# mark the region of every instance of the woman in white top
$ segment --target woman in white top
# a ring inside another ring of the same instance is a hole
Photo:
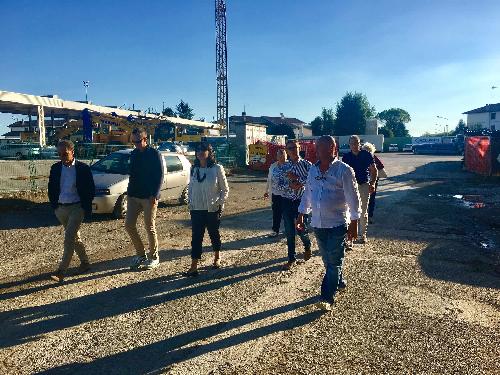
[[[190,209],[192,228],[192,251],[191,255],[192,261],[190,269],[187,271],[186,276],[198,276],[198,263],[201,258],[203,237],[206,228],[210,237],[214,253],[214,268],[220,268],[220,257],[221,243],[219,229],[220,223],[220,219],[224,204],[228,196],[229,189],[223,166],[216,163],[212,147],[210,144],[203,142],[197,148],[195,161],[191,171],[190,181],[188,189],[189,209]]]
[[[271,196],[272,204],[273,220],[272,231],[271,236],[278,236],[281,224],[282,215],[281,198],[281,193],[277,188],[279,180],[283,175],[281,168],[286,162],[286,152],[282,149],[278,149],[276,155],[277,161],[272,164],[269,169],[267,181],[266,191],[264,195],[265,199]]]

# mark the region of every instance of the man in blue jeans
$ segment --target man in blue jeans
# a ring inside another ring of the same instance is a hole
[[[354,172],[352,168],[336,158],[336,146],[334,138],[330,136],[321,136],[317,142],[317,150],[319,161],[310,169],[299,208],[299,215],[297,219],[297,228],[304,228],[304,215],[312,213],[311,225],[314,229],[322,258],[326,269],[321,288],[321,298],[317,305],[324,310],[331,310],[334,303],[337,290],[346,286],[342,273],[344,254],[344,240],[357,239],[358,221],[361,215],[360,198]]]

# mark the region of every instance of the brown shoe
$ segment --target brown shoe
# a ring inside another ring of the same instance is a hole
[[[290,261],[283,266],[283,270],[288,271],[290,270],[297,265],[297,262],[295,261]]]
[[[64,275],[61,271],[57,271],[57,272],[51,275],[50,276],[51,279],[59,283],[62,283],[64,280]]]
[[[220,258],[216,259],[215,258],[213,265],[213,269],[220,269],[222,266]]]
[[[308,261],[312,257],[312,253],[311,249],[306,249],[304,253],[304,261]]]

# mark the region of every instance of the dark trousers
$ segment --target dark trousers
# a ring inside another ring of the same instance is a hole
[[[373,217],[373,215],[375,207],[375,199],[378,186],[378,178],[375,185],[375,190],[374,192],[370,194],[370,198],[368,208],[368,217]]]
[[[311,250],[311,243],[307,229],[307,224],[303,230],[297,230],[295,225],[295,221],[298,215],[298,208],[300,204],[300,200],[293,200],[285,198],[282,198],[281,202],[286,235],[287,239],[288,257],[289,261],[296,261],[296,249],[295,251],[296,243],[295,238],[296,234],[298,234],[304,246],[305,250]],[[307,218],[303,221],[306,223],[308,221]]]
[[[272,194],[272,205],[273,221],[272,230],[277,233],[279,233],[280,228],[281,224],[282,214],[282,202],[281,204],[282,197],[278,195]]]
[[[220,211],[214,212],[209,212],[206,210],[194,210],[190,211],[192,228],[192,239],[191,243],[192,247],[192,251],[191,255],[192,259],[201,259],[202,251],[202,245],[205,232],[205,229],[207,229],[212,245],[213,251],[220,251],[221,247],[221,242],[219,229],[221,213]]]

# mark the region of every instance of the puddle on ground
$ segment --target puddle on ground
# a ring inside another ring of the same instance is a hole
[[[481,196],[479,195],[462,195],[434,194],[429,194],[428,197],[433,198],[443,198],[453,200],[463,207],[476,209],[483,208],[486,206]]]

